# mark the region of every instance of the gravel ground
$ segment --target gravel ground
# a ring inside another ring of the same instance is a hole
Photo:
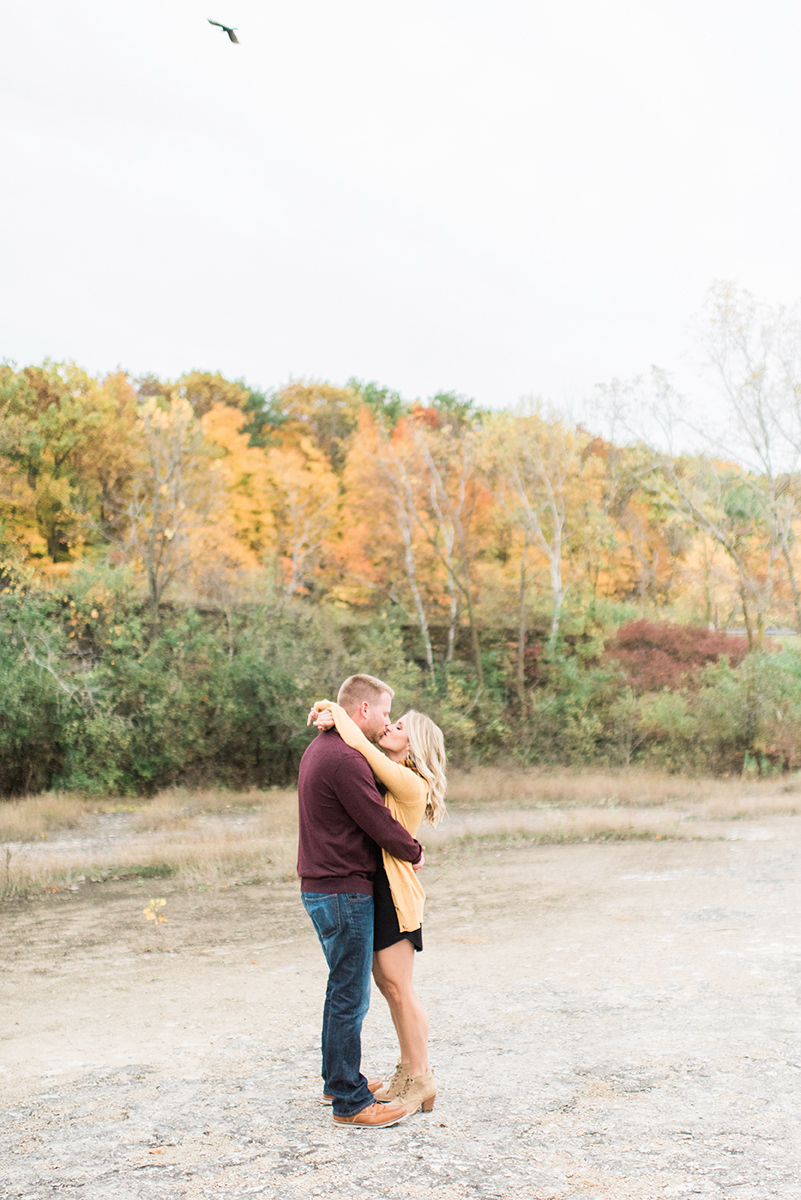
[[[432,1062],[441,1088],[432,1114],[417,1113],[391,1129],[367,1131],[335,1127],[319,1093],[319,1026],[325,977],[323,959],[293,883],[187,892],[168,884],[104,883],[0,909],[0,979],[4,1017],[0,1042],[0,1197],[32,1200],[58,1195],[109,1200],[175,1200],[400,1197],[416,1200],[646,1200],[703,1196],[723,1200],[797,1200],[801,1193],[799,994],[801,990],[801,817],[777,817],[695,830],[708,840],[440,849],[426,866],[426,950],[417,960],[419,990],[430,1016]],[[390,1020],[377,992],[363,1037],[366,1069],[389,1075],[396,1061]],[[167,898],[164,944],[141,912],[152,894]]]

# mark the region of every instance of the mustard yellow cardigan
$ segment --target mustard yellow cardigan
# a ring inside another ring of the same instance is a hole
[[[386,788],[385,803],[393,816],[414,837],[423,818],[428,796],[427,784],[413,768],[391,760],[376,746],[370,742],[342,707],[333,702],[318,701],[315,706],[317,710],[330,709],[338,732],[345,742],[364,756],[378,781]],[[425,897],[424,891],[410,863],[395,858],[382,849],[383,860],[401,932],[412,931],[421,926]]]

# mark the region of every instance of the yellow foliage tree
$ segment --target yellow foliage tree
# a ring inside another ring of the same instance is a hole
[[[187,578],[190,566],[216,542],[216,529],[223,502],[222,488],[211,466],[211,451],[189,403],[180,399],[169,405],[151,397],[141,405],[139,417],[145,450],[128,508],[128,532],[125,547],[128,557],[141,565],[146,576],[151,607],[155,617],[167,587],[179,577]]]
[[[0,452],[8,465],[2,489],[5,512],[18,543],[52,570],[79,558],[88,544],[109,536],[119,516],[136,454],[136,396],[123,373],[114,374],[99,382],[72,364],[45,363],[42,367],[28,367],[19,372],[5,366],[0,373]]]
[[[185,399],[190,405],[196,418],[204,418],[214,407],[225,406],[242,409],[248,399],[249,392],[240,384],[230,381],[218,373],[193,371],[183,375],[169,388],[173,398]]]
[[[295,445],[269,450],[266,455],[267,467],[273,490],[273,512],[277,545],[283,570],[285,592],[289,596],[309,593],[315,585],[327,539],[333,532],[338,513],[339,483],[324,453],[307,437],[299,437]]]
[[[340,471],[343,467],[351,437],[356,429],[362,404],[359,394],[351,387],[337,388],[327,384],[294,382],[277,391],[274,404],[281,416],[281,422],[273,438],[285,449],[300,447],[302,442],[314,443],[325,456],[333,470]]]
[[[562,606],[570,583],[565,577],[566,554],[569,541],[579,541],[598,507],[600,472],[586,451],[589,438],[582,430],[570,428],[560,420],[544,413],[540,405],[530,404],[518,414],[500,413],[487,420],[482,439],[481,459],[489,485],[512,523],[524,532],[523,555],[531,547],[538,551],[547,564],[551,595],[551,642],[555,641],[559,630]],[[524,603],[526,570],[524,561],[521,571],[521,610]]]

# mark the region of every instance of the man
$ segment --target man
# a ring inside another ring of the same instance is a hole
[[[322,1033],[323,1092],[333,1097],[333,1119],[337,1124],[376,1128],[394,1124],[406,1115],[404,1105],[376,1103],[361,1070],[361,1029],[369,1004],[373,941],[373,881],[378,846],[419,869],[423,862],[423,848],[388,812],[366,760],[333,730],[319,733],[303,754],[299,775],[299,844],[298,865],[303,903],[315,927],[329,967]],[[393,690],[370,675],[353,675],[342,684],[337,700],[370,741],[377,742],[388,727]]]

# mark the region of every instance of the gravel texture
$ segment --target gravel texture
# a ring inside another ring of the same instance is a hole
[[[427,864],[426,951],[417,958],[418,988],[430,1016],[432,1063],[441,1088],[432,1114],[419,1113],[390,1129],[368,1131],[335,1127],[319,1093],[319,1026],[325,977],[323,959],[293,883],[186,892],[166,883],[108,882],[1,908],[0,981],[4,1017],[0,1034],[0,1198],[34,1200],[57,1195],[95,1200],[209,1200],[222,1197],[448,1200],[690,1200],[797,1200],[801,1193],[801,1014],[801,817],[777,817],[696,831],[708,840],[441,849]],[[390,1074],[396,1061],[391,1022],[377,991],[365,1028],[363,1061],[370,1072]],[[159,932],[142,912],[151,896],[165,897],[167,924]]]

